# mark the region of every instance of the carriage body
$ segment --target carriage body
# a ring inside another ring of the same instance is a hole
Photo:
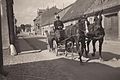
[[[75,34],[73,33],[77,32],[70,28],[73,26],[67,26],[69,27],[64,30],[62,30],[50,31],[49,39],[49,43],[51,43],[48,45],[51,45],[52,50],[55,51],[56,55],[58,55],[58,51],[62,51],[61,50],[65,52],[67,49],[67,53],[69,51],[70,52],[71,47],[71,43],[74,42],[75,42],[73,38],[72,39],[73,35],[71,34]],[[72,30],[72,31],[71,32],[71,30]],[[73,44],[72,43],[72,45],[73,45]],[[67,45],[67,46],[66,47],[66,45]]]

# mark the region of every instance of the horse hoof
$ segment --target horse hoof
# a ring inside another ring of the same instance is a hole
[[[64,53],[64,54],[66,58],[68,54],[66,53]]]
[[[55,55],[58,56],[58,54]]]
[[[100,57],[99,59],[100,61],[104,61],[103,58]]]
[[[65,57],[67,57],[67,54],[65,54]]]

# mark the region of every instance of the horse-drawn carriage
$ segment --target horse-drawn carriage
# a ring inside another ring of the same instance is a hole
[[[59,54],[59,50],[62,49],[63,49],[64,52],[69,51],[70,53],[70,50],[73,44],[70,42],[73,42],[72,37],[73,36],[68,36],[66,31],[69,31],[65,29],[66,30],[62,30],[50,31],[49,38],[47,35],[48,39],[49,46],[50,48],[49,47],[50,50],[49,51],[53,50],[56,54],[57,57]],[[46,31],[46,33],[47,33],[47,32]]]
[[[73,53],[74,49],[74,46],[76,46],[76,51],[79,55],[80,62],[82,62],[82,59],[81,58],[83,54],[84,53],[85,53],[87,58],[89,51],[89,45],[92,40],[93,48],[93,52],[92,56],[95,56],[96,49],[95,46],[96,41],[99,41],[99,54],[101,59],[102,57],[101,52],[102,48],[103,40],[105,33],[103,28],[99,23],[100,20],[99,19],[97,20],[96,21],[94,24],[87,24],[88,28],[88,32],[86,32],[86,28],[85,24],[86,22],[86,18],[82,18],[78,21],[79,22],[74,25],[67,26],[65,30],[61,30],[51,31],[49,37],[48,36],[48,40],[50,47],[51,49],[52,47],[52,50],[56,52],[56,55],[58,55],[58,50],[62,47],[60,46],[64,46],[65,50],[65,52],[69,51]],[[66,52],[65,55],[67,56]]]

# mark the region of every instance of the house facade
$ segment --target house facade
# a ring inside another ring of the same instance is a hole
[[[38,9],[37,13],[37,17],[33,20],[34,24],[34,30],[35,34],[42,34],[42,31],[40,25],[41,27],[41,17],[42,13],[46,10],[42,9]]]

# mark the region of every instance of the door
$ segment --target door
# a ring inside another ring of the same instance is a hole
[[[105,18],[104,27],[105,25],[105,34],[106,32],[105,38],[109,40],[114,40],[118,39],[118,17],[117,12],[116,14],[106,15]]]

